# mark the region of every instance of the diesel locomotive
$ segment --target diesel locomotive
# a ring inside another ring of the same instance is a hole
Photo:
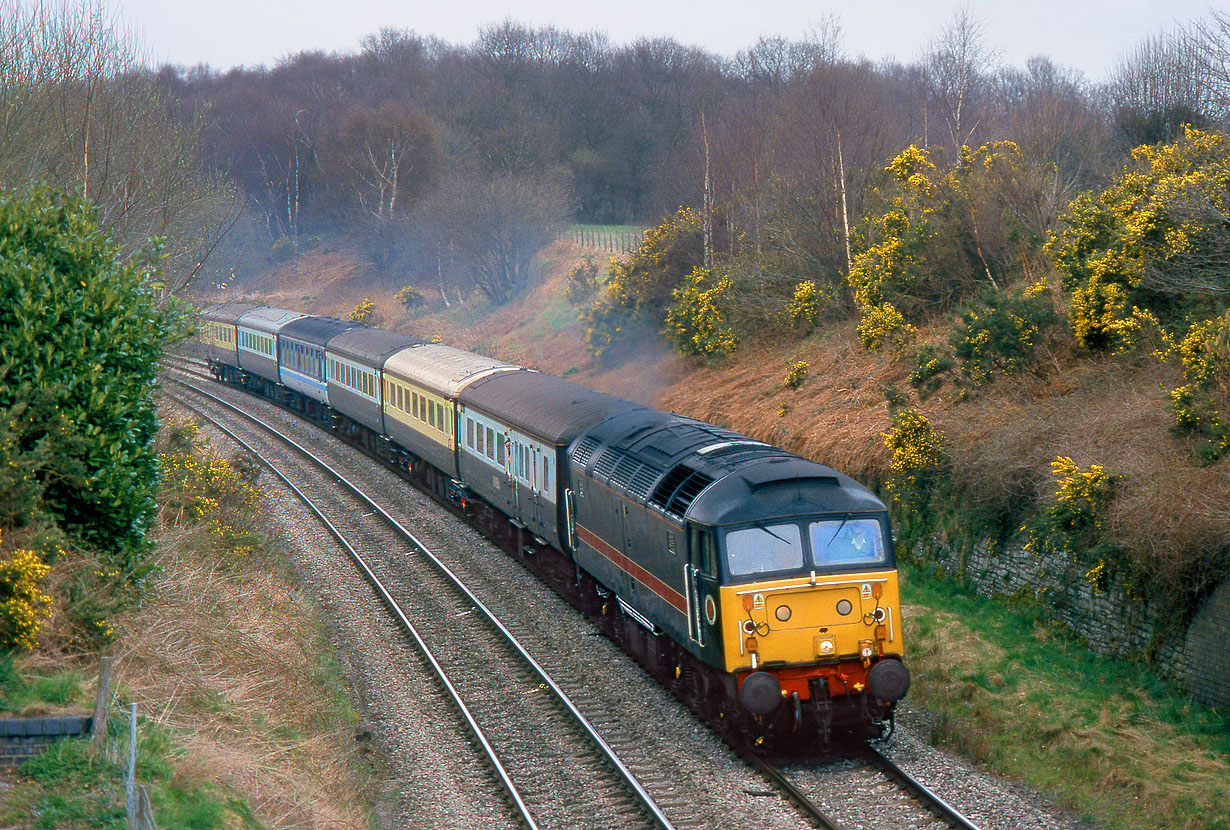
[[[726,429],[578,386],[560,378],[439,344],[325,317],[230,302],[203,310],[199,335],[212,373],[218,380],[240,385],[302,413],[362,446],[464,513],[584,611],[705,720],[748,739],[827,745],[836,733],[875,738],[891,731],[894,707],[909,689],[893,542],[885,505],[867,489],[836,470]]]

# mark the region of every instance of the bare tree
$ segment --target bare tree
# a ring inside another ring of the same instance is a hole
[[[983,24],[973,14],[968,5],[962,5],[956,11],[951,21],[932,44],[924,60],[931,93],[929,106],[941,121],[946,134],[945,141],[954,148],[973,143],[974,135],[982,120],[987,85],[997,60],[996,55],[983,42]]]
[[[1197,61],[1201,85],[1207,96],[1207,115],[1221,125],[1224,129],[1230,126],[1230,12],[1212,8],[1207,19],[1194,21],[1182,34],[1185,44],[1185,50],[1194,54]]]
[[[1190,38],[1172,33],[1162,33],[1145,39],[1121,59],[1111,77],[1107,91],[1121,136],[1130,145],[1151,144],[1172,139],[1179,135],[1184,125],[1207,126],[1213,106],[1210,94],[1212,90],[1205,80],[1205,65],[1199,45]]]
[[[533,258],[557,233],[566,213],[564,189],[548,176],[500,174],[493,176],[475,175],[451,178],[436,192],[426,213],[437,229],[438,250],[447,250],[463,264],[475,286],[494,303],[503,304],[527,288],[532,275]]]
[[[20,189],[36,181],[68,192],[79,191],[95,204],[101,222],[123,243],[136,250],[155,236],[165,240],[163,269],[170,289],[181,287],[199,271],[204,260],[239,213],[233,186],[202,171],[199,149],[202,123],[173,119],[166,96],[144,66],[131,39],[108,20],[100,5],[55,6],[38,3],[27,9],[16,3],[2,2],[0,12],[0,184]]]

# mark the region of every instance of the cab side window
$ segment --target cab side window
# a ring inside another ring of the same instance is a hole
[[[709,576],[717,577],[716,556],[716,547],[712,531],[692,526],[690,540],[690,561],[692,565]]]

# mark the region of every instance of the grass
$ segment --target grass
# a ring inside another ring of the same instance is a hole
[[[953,748],[992,769],[1055,795],[1085,819],[1109,829],[1176,828],[1228,830],[1230,822],[1224,807],[1230,800],[1230,717],[1195,702],[1142,667],[1094,655],[1037,606],[979,599],[965,585],[903,567],[903,601],[907,602],[907,633],[915,682],[910,695],[913,704],[937,716],[933,741]]]

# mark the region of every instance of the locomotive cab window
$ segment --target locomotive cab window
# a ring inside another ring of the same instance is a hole
[[[726,566],[731,576],[737,577],[763,573],[802,569],[804,562],[804,550],[799,525],[792,523],[764,525],[730,531],[725,534],[724,541]]]
[[[880,523],[877,519],[859,518],[845,518],[810,522],[808,527],[813,556],[817,567],[877,564],[885,563],[886,551]]]
[[[691,561],[694,566],[704,573],[710,576],[717,576],[716,548],[712,531],[694,526],[691,530]]]

